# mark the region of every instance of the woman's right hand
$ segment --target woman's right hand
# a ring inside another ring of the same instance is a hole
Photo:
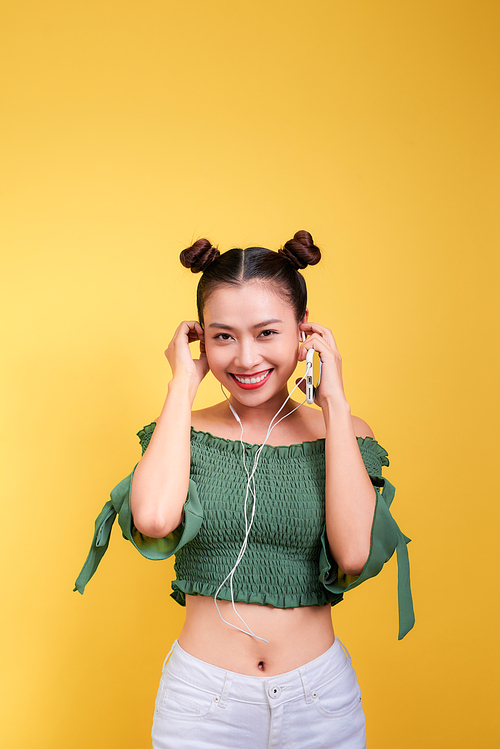
[[[172,370],[172,379],[169,383],[167,396],[148,447],[135,469],[130,496],[131,508],[135,526],[144,535],[154,538],[163,538],[180,526],[183,518],[183,507],[189,492],[191,410],[200,382],[209,370],[204,343],[204,331],[197,321],[183,321],[178,327],[165,352]],[[193,359],[189,343],[200,341],[200,359]]]
[[[200,383],[209,370],[205,349],[203,329],[198,321],[183,321],[178,327],[165,352],[167,358],[171,368],[174,382],[186,382],[195,395]],[[193,358],[189,344],[200,341],[200,355],[198,359]]]

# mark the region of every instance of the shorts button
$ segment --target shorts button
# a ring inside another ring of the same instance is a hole
[[[281,692],[281,688],[276,685],[274,685],[269,687],[268,692],[269,696],[272,698],[278,698]]]

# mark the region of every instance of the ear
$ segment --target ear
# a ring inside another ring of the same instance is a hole
[[[309,312],[308,308],[307,307],[304,316],[300,322],[299,324],[302,324],[308,322]],[[304,332],[299,330],[299,339],[301,343],[305,341],[306,337]]]

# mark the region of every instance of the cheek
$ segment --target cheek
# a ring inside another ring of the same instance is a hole
[[[208,363],[211,370],[216,370],[224,366],[225,361],[226,357],[224,357],[223,349],[222,349],[208,345],[206,345],[206,354]]]
[[[292,340],[288,340],[284,342],[281,348],[281,354],[282,358],[290,362],[297,362],[299,350],[298,346],[294,339]]]

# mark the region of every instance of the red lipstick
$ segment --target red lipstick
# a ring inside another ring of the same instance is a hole
[[[234,374],[230,373],[231,376],[238,386],[243,389],[247,390],[251,390],[259,388],[263,386],[268,380],[272,373],[273,369],[268,370],[263,370],[268,372],[264,378],[258,382],[254,383],[250,383],[249,380],[256,377],[260,376],[262,372],[254,374],[250,376],[237,375],[243,379],[248,380],[248,382],[242,382],[238,380]]]

